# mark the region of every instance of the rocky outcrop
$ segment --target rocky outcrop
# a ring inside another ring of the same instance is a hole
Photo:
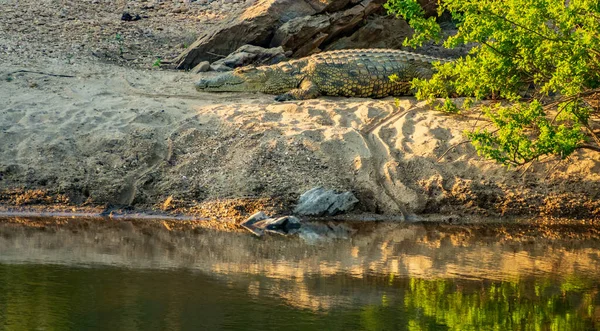
[[[250,45],[244,45],[223,59],[216,61],[211,65],[211,69],[215,71],[227,71],[239,67],[251,64],[258,65],[268,65],[275,64],[288,59],[282,47],[266,48]]]
[[[229,54],[243,45],[248,44],[267,46],[277,28],[291,19],[315,14],[317,11],[305,1],[291,0],[261,0],[254,5],[246,9],[241,15],[219,24],[214,28],[201,33],[200,37],[173,61],[176,67],[180,69],[189,69],[203,61],[214,61]]]
[[[288,49],[295,50],[293,57],[301,57],[309,54],[309,51],[319,46],[329,35],[326,31],[331,27],[330,18],[326,15],[319,15],[315,16],[307,16],[291,20],[281,26],[275,33],[270,43],[271,48],[279,46]],[[311,45],[308,47],[303,47],[303,45]]]
[[[340,38],[327,45],[323,50],[357,49],[364,48],[385,48],[400,49],[405,38],[410,37],[413,31],[404,20],[400,20],[393,17],[385,16],[375,16],[368,20],[366,24],[349,36]]]
[[[330,43],[340,37],[349,34],[365,21],[366,18],[375,11],[381,8],[382,0],[363,0],[350,8],[330,14],[322,14],[318,15],[301,17],[288,21],[276,30],[275,34],[270,43],[270,47],[281,46],[285,49],[293,51],[293,57],[303,57],[321,49],[321,46]]]
[[[261,0],[254,5],[246,9],[242,14],[218,24],[213,29],[203,32],[198,39],[172,62],[178,69],[188,69],[192,68],[202,61],[215,61],[231,53],[243,45],[248,44],[266,47],[276,47],[281,46],[286,51],[291,51],[294,57],[301,57],[316,51],[337,39],[350,34],[363,24],[367,16],[381,9],[385,0]]]

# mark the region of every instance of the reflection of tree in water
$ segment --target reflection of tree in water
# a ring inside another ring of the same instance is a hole
[[[600,288],[597,281],[573,276],[561,279],[550,277],[527,277],[513,281],[468,280],[407,278],[382,275],[357,278],[342,274],[306,279],[302,286],[306,286],[309,292],[322,292],[322,296],[315,297],[324,303],[328,300],[337,305],[305,308],[283,304],[269,293],[269,286],[285,285],[285,282],[270,282],[268,278],[248,281],[255,288],[251,296],[239,289],[240,284],[234,279],[229,279],[229,285],[201,274],[181,270],[155,271],[134,270],[115,268],[102,269],[31,265],[0,265],[0,328],[9,330],[62,329],[176,330],[202,327],[204,329],[247,329],[250,325],[263,327],[258,329],[273,329],[293,319],[297,329],[310,329],[316,325],[326,326],[328,330],[360,329],[373,330],[391,329],[408,330],[439,329],[464,330],[581,330],[598,329],[600,320]]]
[[[433,280],[411,279],[409,288],[404,298],[404,309],[409,316],[413,316],[410,321],[411,325],[422,327],[429,326],[433,323],[444,325],[453,330],[480,330],[487,329],[510,330],[514,329],[525,330],[586,330],[593,327],[595,319],[600,318],[594,311],[600,307],[599,287],[595,282],[589,281],[585,287],[570,291],[565,291],[560,288],[568,285],[571,280],[553,281],[546,279],[526,279],[515,282],[473,282],[462,284],[449,280]]]

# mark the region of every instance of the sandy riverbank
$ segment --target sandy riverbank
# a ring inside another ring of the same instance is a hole
[[[268,95],[239,93],[209,94],[195,92],[193,83],[198,77],[185,72],[152,69],[151,65],[101,59],[89,52],[112,41],[89,39],[83,48],[73,49],[48,31],[48,48],[53,50],[52,55],[36,51],[44,41],[44,25],[36,25],[37,37],[28,42],[21,39],[30,32],[3,24],[1,42],[12,47],[2,49],[0,68],[0,203],[6,208],[60,204],[64,209],[79,208],[130,207],[136,210],[154,210],[195,214],[243,217],[259,208],[279,213],[288,211],[301,193],[315,186],[353,191],[360,201],[357,211],[388,214],[410,213],[423,214],[554,216],[594,218],[600,213],[600,155],[581,151],[568,160],[536,164],[524,173],[502,167],[478,157],[470,145],[463,143],[462,131],[472,129],[478,115],[446,116],[411,98],[394,99],[322,98],[306,101],[277,103]],[[108,34],[133,27],[115,23],[106,27]],[[162,33],[183,39],[176,29],[163,29]],[[131,48],[127,53],[132,56],[148,49]],[[86,25],[69,25],[75,34]],[[159,25],[161,15],[148,20]],[[161,22],[168,26],[170,15]],[[11,14],[0,9],[0,16]],[[126,37],[135,40],[136,34]]]

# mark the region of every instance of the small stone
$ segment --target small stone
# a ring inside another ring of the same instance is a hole
[[[193,74],[195,74],[208,71],[211,69],[211,66],[209,62],[208,61],[204,61],[202,62],[201,62],[193,68],[190,72]]]
[[[277,47],[268,49],[252,45],[243,45],[226,57],[212,63],[211,67],[214,67],[223,65],[231,68],[235,68],[251,64],[260,65],[264,64],[268,65],[277,63],[287,59],[285,55],[282,47]],[[219,70],[212,68],[216,71],[228,71],[223,68]]]
[[[221,72],[230,71],[234,70],[233,69],[223,64],[214,64],[210,65],[211,70]]]
[[[172,11],[172,13],[184,13],[188,11],[188,8],[186,7],[181,6],[179,7],[175,7]]]
[[[128,12],[124,12],[121,17],[121,20],[126,21],[136,21],[141,19],[140,15],[139,14],[135,14],[133,15]]]

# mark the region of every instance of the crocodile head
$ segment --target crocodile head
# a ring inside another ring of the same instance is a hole
[[[212,77],[200,79],[195,85],[198,91],[213,92],[259,92],[277,94],[286,92],[296,87],[290,76],[276,70],[265,67],[244,67]]]

